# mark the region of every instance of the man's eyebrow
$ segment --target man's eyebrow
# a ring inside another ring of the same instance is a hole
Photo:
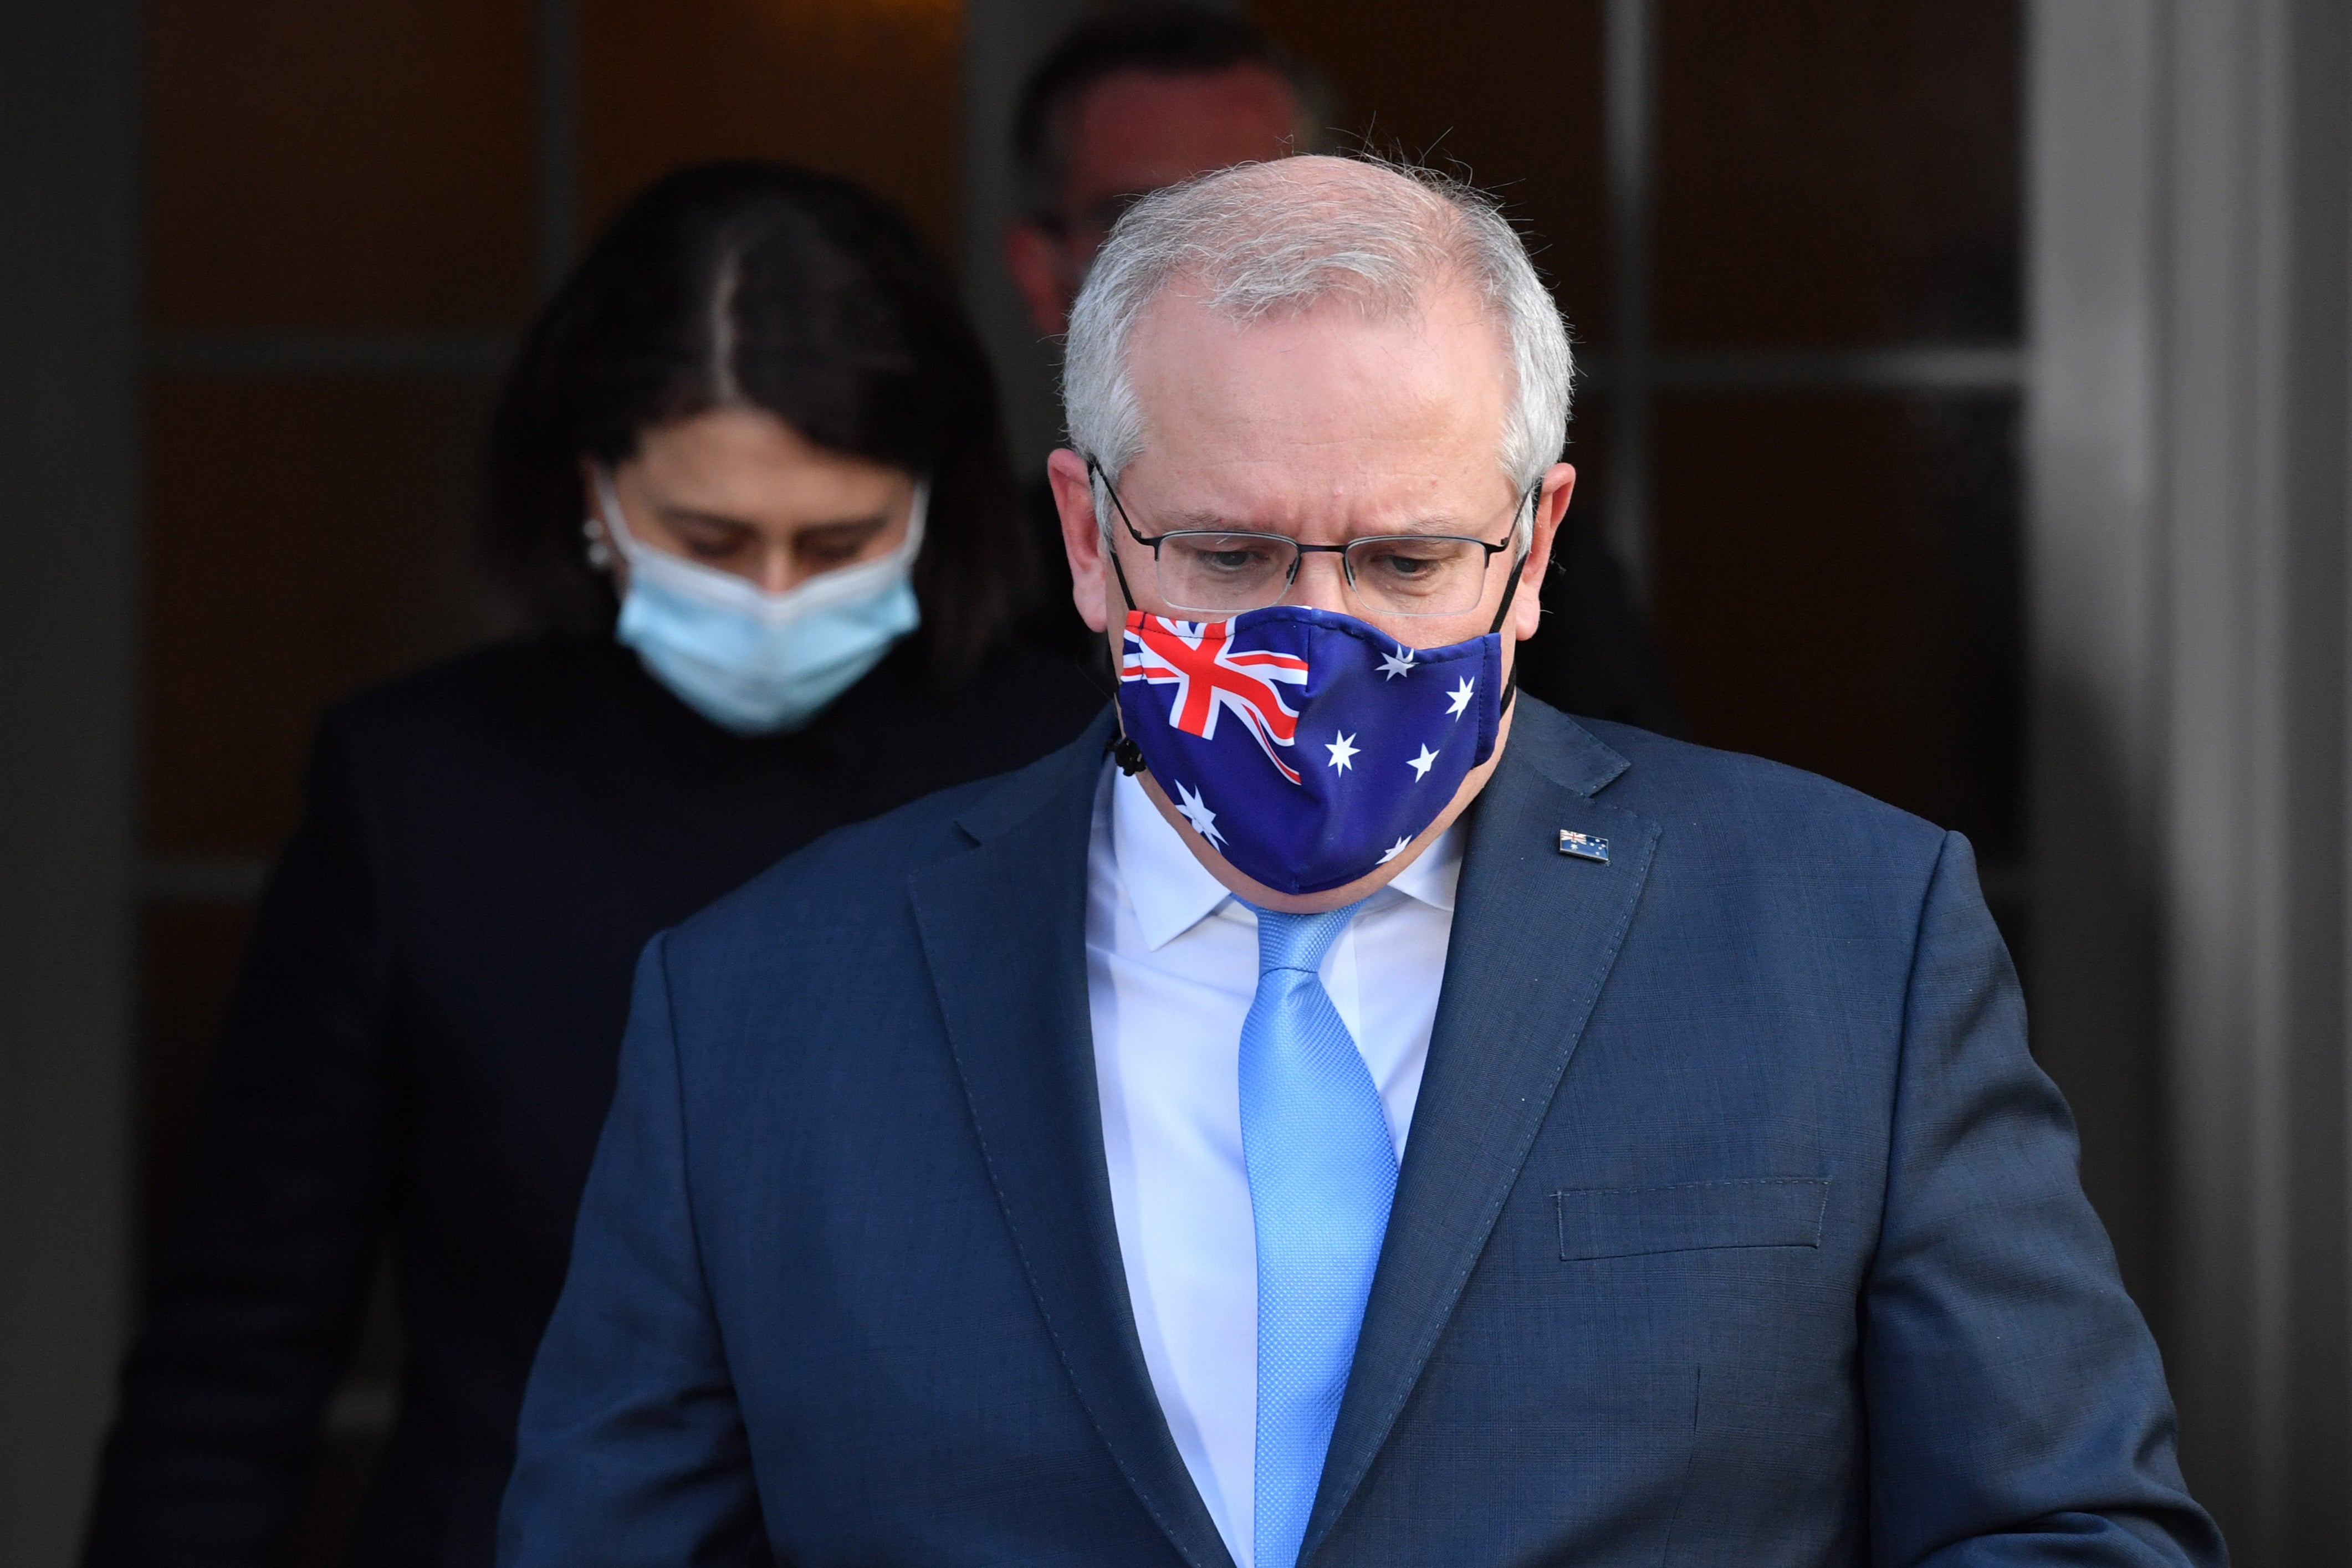
[[[1405,518],[1398,521],[1350,530],[1348,537],[1352,538],[1419,536],[1463,536],[1475,532],[1475,528],[1454,517],[1443,514]]]
[[[1169,531],[1207,530],[1270,533],[1280,531],[1268,526],[1236,519],[1231,517],[1208,510],[1190,509],[1173,514],[1169,519]]]

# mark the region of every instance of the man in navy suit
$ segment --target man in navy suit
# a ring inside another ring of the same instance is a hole
[[[565,1290],[533,1373],[502,1530],[507,1564],[1231,1563],[2220,1564],[2221,1542],[2180,1481],[2162,1370],[2077,1183],[2068,1113],[2028,1054],[2017,984],[1960,838],[1811,777],[1515,702],[1508,678],[1574,479],[1560,453],[1570,373],[1566,332],[1512,231],[1469,192],[1374,164],[1310,157],[1212,174],[1139,204],[1099,257],[1072,323],[1066,390],[1073,445],[1051,463],[1080,610],[1121,657],[1119,702],[1082,741],[1016,775],[946,793],[825,840],[649,946]]]

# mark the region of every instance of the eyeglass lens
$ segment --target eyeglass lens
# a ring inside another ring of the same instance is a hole
[[[1158,551],[1158,581],[1161,599],[1176,609],[1230,615],[1278,603],[1287,591],[1301,554],[1296,541],[1280,535],[1187,531],[1161,536]],[[1450,536],[1380,536],[1353,540],[1344,553],[1345,570],[1358,600],[1374,612],[1401,615],[1459,614],[1475,607],[1482,598],[1489,551],[1480,540]]]

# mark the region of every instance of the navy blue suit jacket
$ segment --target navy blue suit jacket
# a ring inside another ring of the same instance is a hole
[[[2027,1052],[2019,988],[1961,838],[1800,772],[1563,716],[1523,700],[1503,760],[1475,807],[1434,1033],[1384,1249],[1301,1559],[1310,1564],[2219,1563],[2221,1542],[2181,1484],[2159,1361],[2078,1185],[2069,1113]],[[945,793],[821,841],[648,947],[640,969],[616,1100],[585,1194],[568,1281],[534,1368],[502,1523],[502,1561],[525,1565],[1227,1563],[1157,1406],[1132,1322],[1101,1151],[1082,946],[1087,844],[1106,733],[1105,726],[1023,773]],[[1608,840],[1606,864],[1556,852],[1561,828]]]

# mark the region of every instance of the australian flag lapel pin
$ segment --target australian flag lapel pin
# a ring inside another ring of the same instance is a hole
[[[1559,852],[1562,855],[1604,863],[1609,862],[1609,844],[1606,839],[1564,829],[1559,831]]]

